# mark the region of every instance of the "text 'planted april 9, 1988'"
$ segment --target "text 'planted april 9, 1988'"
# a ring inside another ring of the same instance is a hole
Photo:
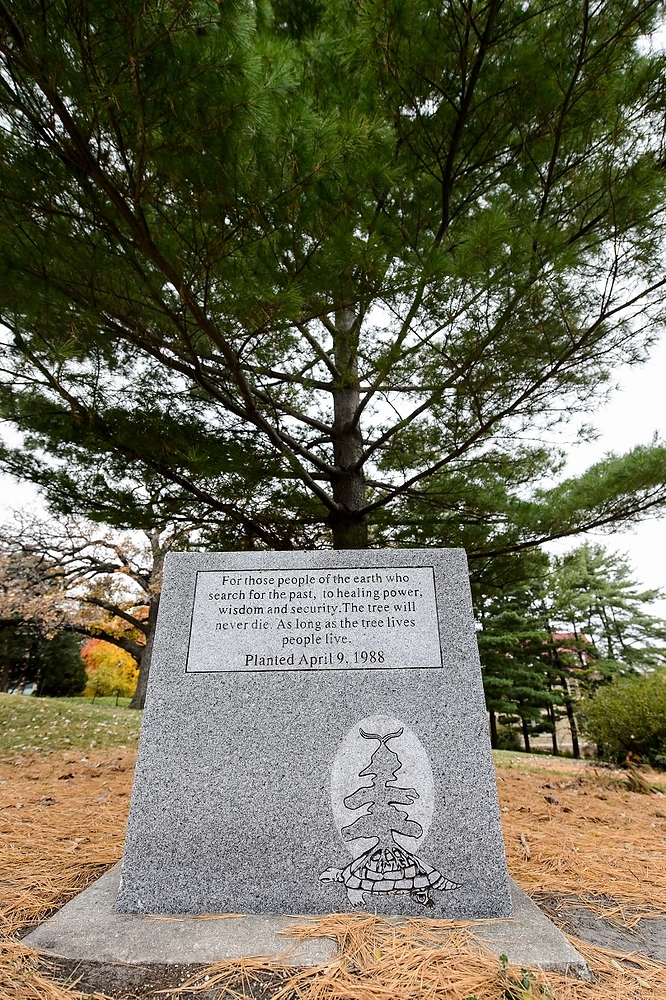
[[[198,571],[187,662],[187,672],[278,670],[380,669],[408,667],[439,668],[442,664],[432,567],[364,568],[348,567],[337,569]]]

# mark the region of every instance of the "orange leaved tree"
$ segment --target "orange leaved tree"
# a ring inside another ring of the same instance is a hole
[[[119,697],[132,697],[136,689],[139,672],[137,663],[130,653],[104,640],[92,638],[88,640],[81,649],[81,656],[85,663],[88,679],[84,694],[93,698],[115,695],[117,701]]]

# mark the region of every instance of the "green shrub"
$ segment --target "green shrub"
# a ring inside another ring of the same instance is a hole
[[[621,678],[597,690],[595,696],[580,702],[580,719],[583,731],[589,740],[596,743],[601,757],[622,763],[630,756],[657,766],[666,766],[666,670],[662,669],[648,675]]]
[[[512,751],[523,751],[523,745],[519,732],[514,728],[508,725],[498,725],[498,738],[497,749]]]

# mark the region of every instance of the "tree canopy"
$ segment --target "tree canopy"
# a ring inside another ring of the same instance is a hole
[[[653,589],[643,589],[636,583],[627,556],[609,552],[599,545],[586,543],[554,561],[549,582],[550,600],[549,620],[557,628],[564,628],[579,644],[579,658],[582,666],[589,664],[588,671],[596,680],[666,667],[666,623],[648,611],[649,606],[664,596],[663,592]],[[593,687],[594,681],[585,686]]]
[[[107,531],[102,533],[95,524],[61,518],[46,520],[19,516],[11,526],[0,527],[0,631],[29,629],[40,634],[68,631],[113,645],[130,657],[139,671],[138,682],[132,685],[133,707],[143,708],[161,591],[163,563],[167,553],[172,547],[189,548],[193,543],[188,530],[177,524],[127,536]]]
[[[5,468],[76,493],[74,469],[99,456],[135,482],[158,481],[167,494],[238,525],[245,543],[281,548],[307,545],[462,544],[481,562],[558,536],[635,519],[666,501],[666,448],[656,442],[601,462],[579,479],[551,485],[563,456],[548,440],[554,427],[595,407],[616,364],[643,360],[664,319],[664,57],[645,44],[665,9],[659,0],[431,2],[424,0],[323,0],[314,3],[189,0],[31,3],[3,0],[0,9],[0,321],[5,327],[0,413],[25,433],[23,448],[4,448]]]

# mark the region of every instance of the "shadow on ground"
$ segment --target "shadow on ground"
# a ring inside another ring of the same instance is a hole
[[[659,961],[666,961],[666,917],[644,917],[639,919],[634,926],[628,926],[610,917],[602,917],[597,913],[598,901],[594,909],[577,896],[533,893],[532,897],[544,912],[566,933],[596,946],[627,955],[636,952]],[[605,898],[603,902],[604,908],[614,909],[613,900]]]

